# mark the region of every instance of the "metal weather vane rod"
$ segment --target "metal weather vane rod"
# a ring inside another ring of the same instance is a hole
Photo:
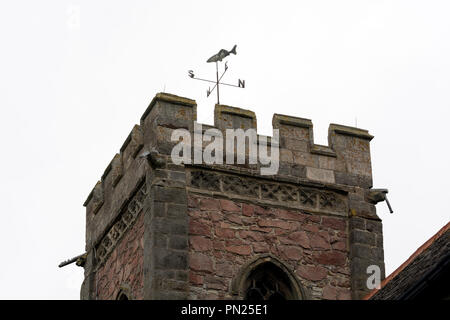
[[[211,57],[207,60],[207,63],[214,62],[216,63],[216,81],[205,79],[195,77],[193,70],[189,70],[188,73],[189,77],[193,79],[207,82],[215,84],[212,89],[208,88],[207,93],[207,98],[217,87],[217,104],[220,104],[219,95],[219,85],[225,85],[240,88],[245,88],[245,80],[238,79],[238,85],[229,84],[220,82],[227,70],[228,69],[227,62],[225,62],[224,71],[219,78],[219,71],[218,62],[221,62],[224,58],[228,56],[232,53],[236,56],[236,44],[234,47],[229,51],[222,49],[216,54]]]

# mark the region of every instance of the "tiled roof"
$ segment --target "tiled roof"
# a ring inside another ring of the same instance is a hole
[[[450,256],[450,222],[420,247],[398,268],[381,283],[381,288],[373,291],[366,296],[363,300],[398,300],[403,298],[407,293],[418,285],[424,277],[446,263],[448,268]]]

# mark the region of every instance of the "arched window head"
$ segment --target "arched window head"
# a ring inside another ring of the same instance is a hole
[[[128,296],[122,291],[120,291],[117,297],[117,300],[129,300]]]
[[[244,291],[245,293],[244,300],[273,300],[277,301],[282,300],[289,300],[294,299],[294,293],[288,277],[282,270],[269,261],[261,264],[254,270],[250,273],[244,285]]]
[[[133,299],[129,285],[127,283],[120,285],[120,289],[116,297],[116,300],[133,300]]]
[[[280,300],[305,299],[305,295],[297,279],[287,266],[274,256],[269,254],[265,254],[258,257],[244,266],[238,276],[233,280],[233,293],[246,300],[270,300],[275,301]]]

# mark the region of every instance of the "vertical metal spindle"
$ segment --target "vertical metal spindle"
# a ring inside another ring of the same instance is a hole
[[[217,104],[220,104],[219,99],[219,83],[218,68],[218,63],[216,60],[216,79],[217,83],[216,81],[217,89]]]

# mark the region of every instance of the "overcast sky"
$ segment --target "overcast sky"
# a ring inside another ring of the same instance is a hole
[[[84,269],[72,265],[60,269],[56,266],[62,261],[84,252],[85,214],[83,202],[156,93],[163,91],[191,98],[198,102],[198,121],[212,125],[215,97],[206,98],[207,84],[188,78],[187,71],[192,68],[199,77],[214,78],[215,66],[205,61],[221,48],[229,49],[237,43],[237,55],[229,58],[229,69],[223,80],[234,84],[238,78],[246,80],[246,89],[223,87],[220,103],[253,110],[257,116],[259,134],[272,135],[272,114],[278,113],[313,119],[315,143],[327,144],[327,130],[330,122],[367,129],[375,137],[371,143],[374,188],[389,188],[389,198],[395,212],[391,216],[384,202],[377,205],[377,212],[383,220],[386,272],[390,273],[409,257],[418,247],[450,220],[448,182],[450,178],[449,167],[450,65],[450,1],[415,1],[317,1],[110,1],[16,1],[0,2],[0,131],[2,154],[0,158],[2,213],[0,240],[0,299],[78,299]]]

